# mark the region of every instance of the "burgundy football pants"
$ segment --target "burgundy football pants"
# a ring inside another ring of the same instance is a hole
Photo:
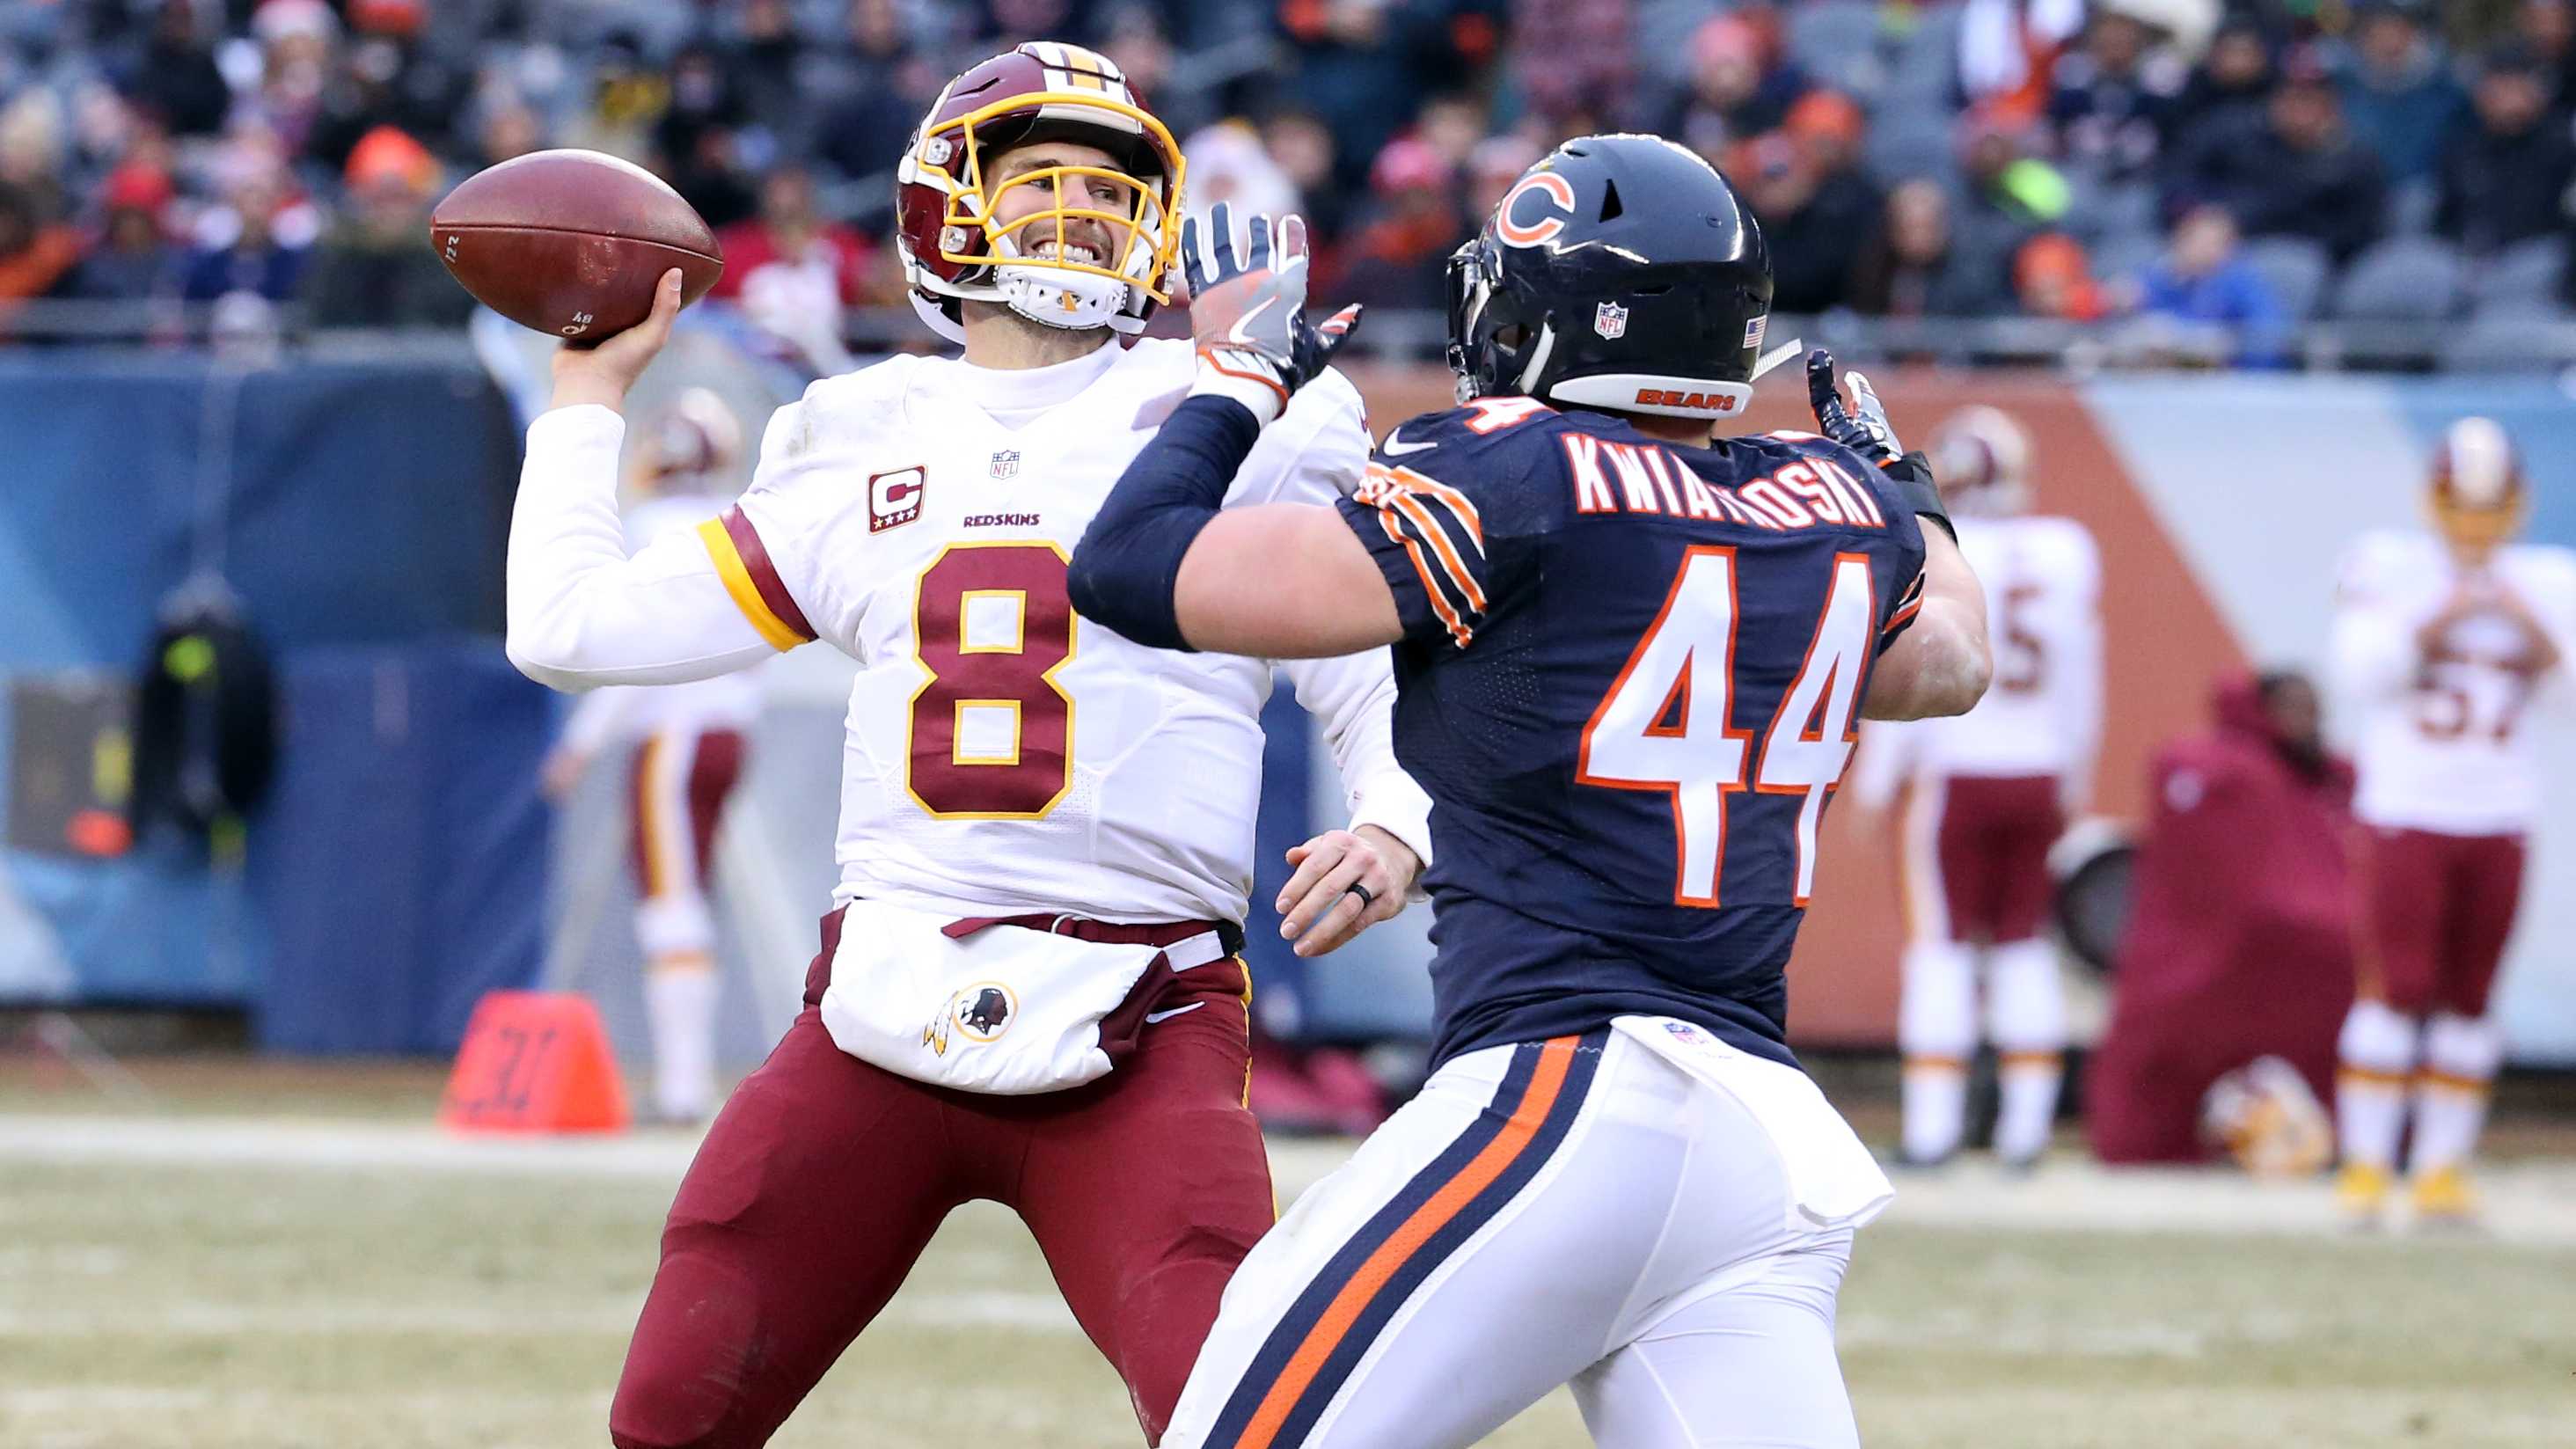
[[[2357,896],[2357,950],[2363,995],[2381,1000],[2404,1015],[2420,1017],[2439,1011],[2482,1018],[2517,914],[2525,862],[2525,843],[2520,835],[2456,836],[2400,828],[2363,826],[2355,830],[2352,877]]]
[[[1948,938],[1957,942],[2000,945],[2031,939],[2044,928],[2053,889],[2047,855],[2064,828],[2056,776],[1998,777],[1954,776],[1943,782],[1931,862],[1948,918]]]
[[[1180,974],[1152,1003],[1157,1013],[1193,1008],[1138,1029],[1134,1047],[1106,1077],[1070,1091],[1024,1096],[972,1094],[922,1084],[841,1053],[818,1017],[841,918],[826,917],[823,948],[809,972],[804,1009],[767,1060],[725,1104],[680,1186],[662,1240],[661,1258],[609,1413],[618,1449],[761,1446],[890,1299],[949,1210],[975,1198],[1009,1205],[1028,1223],[1075,1318],[1127,1383],[1149,1443],[1158,1441],[1236,1265],[1275,1217],[1264,1145],[1244,1099],[1249,1059],[1244,966],[1231,958]]]

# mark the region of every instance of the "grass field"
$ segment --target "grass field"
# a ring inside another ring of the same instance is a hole
[[[692,1144],[668,1133],[580,1143],[459,1142],[402,1119],[403,1092],[358,1086],[332,1097],[254,1092],[261,1117],[43,1111],[0,1079],[0,1444],[16,1449],[239,1449],[603,1445],[606,1398],[651,1264],[659,1218]],[[2495,1178],[2497,1234],[2471,1239],[2333,1234],[2318,1189],[2262,1189],[2222,1175],[2115,1176],[2067,1160],[2024,1182],[1972,1171],[1900,1184],[1900,1208],[1864,1234],[1843,1300],[1842,1343],[1867,1443],[1887,1449],[2074,1449],[2078,1446],[2542,1446],[2576,1439],[2576,1169],[2519,1163]],[[1056,1302],[1029,1237],[1007,1213],[979,1207],[954,1216],[905,1291],[776,1442],[782,1446],[1030,1446],[1067,1449],[1138,1444],[1123,1391]],[[1517,1449],[1586,1443],[1569,1401],[1555,1397],[1488,1442]],[[1294,1192],[1336,1160],[1332,1144],[1292,1144],[1278,1154],[1284,1189]]]

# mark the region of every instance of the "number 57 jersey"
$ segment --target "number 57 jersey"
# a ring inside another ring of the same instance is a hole
[[[2340,706],[2350,724],[2359,779],[2354,811],[2367,824],[2468,836],[2520,833],[2532,828],[2541,812],[2550,733],[2562,726],[2575,690],[2567,663],[2537,678],[2512,664],[2526,644],[2521,630],[2501,616],[2476,611],[2453,624],[2432,658],[2419,651],[2419,632],[2464,584],[2461,567],[2429,532],[2378,531],[2359,538],[2343,561],[2331,654]],[[2489,565],[2493,587],[2512,592],[2563,656],[2576,655],[2576,556],[2554,546],[2514,545],[2501,550]]]
[[[1627,1014],[1683,1018],[1745,1050],[1785,1063],[1786,964],[1813,885],[1821,816],[1850,756],[1873,663],[1920,607],[1921,528],[1874,469],[1843,447],[1805,433],[1739,437],[1703,449],[1658,442],[1616,419],[1513,397],[1411,420],[1388,436],[1359,490],[1339,506],[1393,588],[1407,636],[1396,648],[1398,759],[1431,796],[1439,1059],[1484,1046],[1582,1033]]]
[[[1273,678],[1268,661],[1145,649],[1071,612],[1065,581],[1069,553],[1117,478],[1192,377],[1187,343],[1150,340],[1030,373],[999,373],[948,360],[900,357],[817,385],[772,417],[751,489],[701,533],[743,612],[780,647],[819,636],[859,661],[847,721],[836,899],[879,899],[964,917],[1045,912],[1116,921],[1242,920],[1249,886],[1263,744],[1259,715]],[[1359,815],[1422,847],[1424,801],[1392,761],[1388,665],[1378,657],[1290,665],[1300,699],[1324,721]],[[1368,444],[1357,395],[1336,373],[1318,384],[1265,437],[1237,486],[1238,497],[1327,499],[1364,468]]]

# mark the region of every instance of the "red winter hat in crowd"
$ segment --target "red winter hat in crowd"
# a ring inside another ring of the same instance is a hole
[[[157,215],[174,197],[175,189],[169,176],[157,167],[129,162],[114,169],[104,181],[101,194],[102,205],[109,210],[143,210]]]
[[[1371,182],[1374,189],[1386,195],[1440,189],[1449,181],[1448,169],[1438,153],[1424,140],[1408,136],[1392,140],[1379,154],[1371,167]]]
[[[344,173],[345,183],[353,190],[364,190],[386,181],[397,181],[412,190],[425,192],[435,185],[439,172],[438,162],[425,147],[400,129],[382,124],[365,133],[351,151]]]
[[[1865,119],[1860,107],[1848,97],[1837,92],[1819,89],[1811,91],[1790,107],[1783,124],[1788,134],[1799,139],[1829,139],[1838,141],[1846,147],[1857,147],[1863,138]]]

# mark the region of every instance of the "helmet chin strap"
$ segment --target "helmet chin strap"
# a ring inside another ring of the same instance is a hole
[[[1036,263],[1003,263],[995,267],[995,285],[1005,305],[1018,315],[1041,325],[1068,330],[1090,330],[1110,325],[1130,299],[1128,282]],[[1017,252],[1010,238],[1003,239],[1000,250]]]

